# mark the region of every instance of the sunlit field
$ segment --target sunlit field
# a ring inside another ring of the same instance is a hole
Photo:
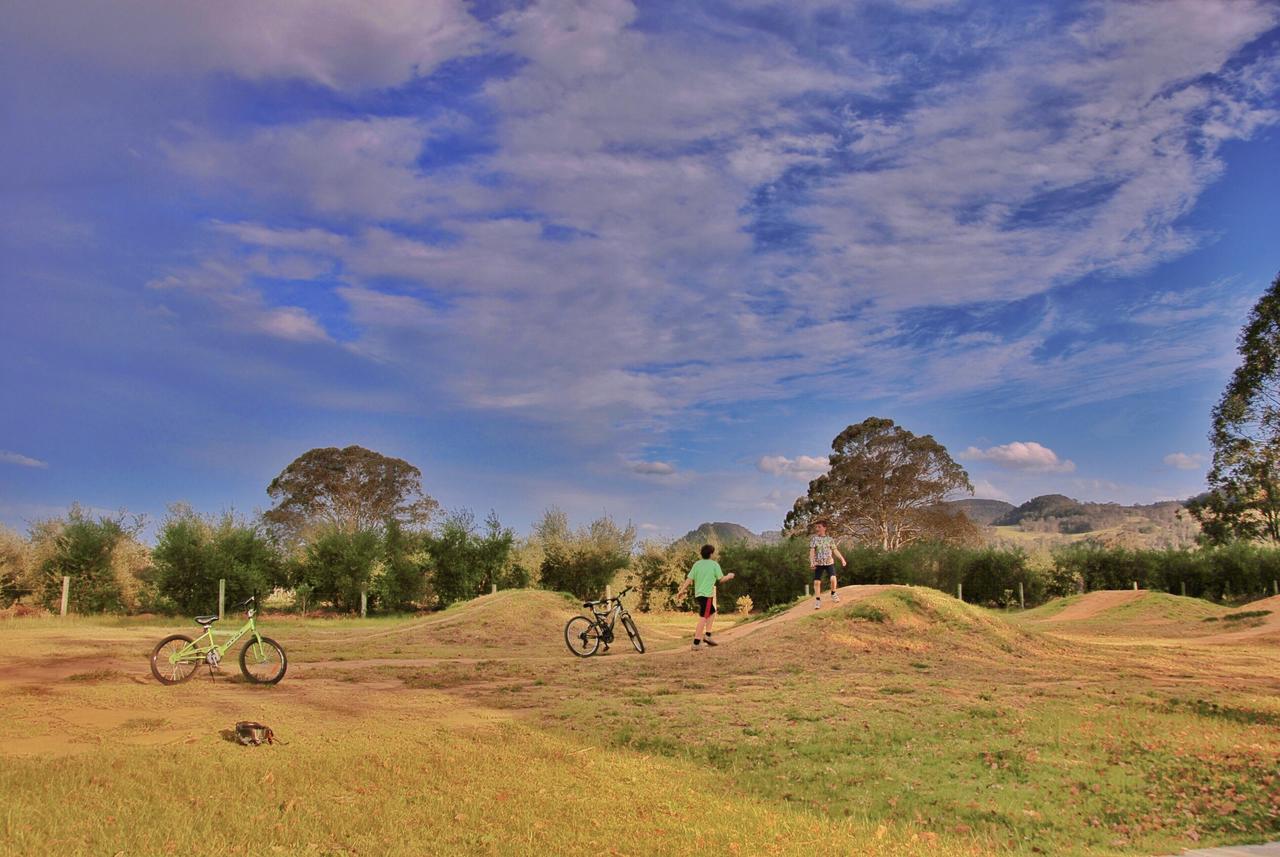
[[[640,656],[622,638],[607,655],[581,660],[569,655],[560,633],[576,604],[543,591],[506,591],[421,618],[324,621],[266,616],[261,626],[290,652],[289,674],[274,688],[244,684],[233,667],[168,688],[151,679],[146,661],[153,642],[184,625],[168,620],[18,619],[0,622],[0,794],[5,795],[0,852],[16,854],[549,854],[582,851],[610,854],[1165,854],[1208,845],[1280,839],[1280,605],[1261,602],[1245,620],[1206,602],[1145,593],[1065,600],[1025,614],[986,612],[929,589],[850,586],[842,603],[815,613],[808,601],[776,617],[720,626],[720,647],[691,654],[689,614],[636,614],[650,651]],[[246,748],[228,739],[236,720],[266,722],[285,744]]]

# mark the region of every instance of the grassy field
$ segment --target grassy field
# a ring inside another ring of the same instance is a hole
[[[688,614],[639,615],[650,653],[638,656],[622,640],[607,657],[570,658],[559,632],[576,605],[548,592],[503,592],[424,618],[331,621],[267,619],[263,628],[290,650],[289,675],[276,688],[245,686],[232,673],[165,688],[150,678],[145,659],[153,642],[182,623],[110,619],[16,620],[0,623],[1,854],[178,854],[200,849],[235,854],[555,854],[580,850],[616,854],[1160,854],[1214,844],[1280,839],[1280,638],[1265,635],[1227,644],[1214,640],[1203,602],[1128,602],[1072,623],[1046,621],[1072,603],[1012,617],[967,606],[932,590],[893,587],[818,613],[808,609],[720,631],[722,646],[696,655],[687,652]],[[287,744],[245,749],[223,735],[240,718],[267,722]]]

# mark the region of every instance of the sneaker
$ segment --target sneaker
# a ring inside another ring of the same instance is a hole
[[[839,602],[840,598],[837,592],[833,591],[831,594],[831,600],[834,602]]]
[[[707,646],[718,646],[718,644],[714,641],[708,636],[704,638],[703,643]]]
[[[816,598],[815,600],[814,609],[817,610],[821,608],[821,598]]]
[[[700,645],[695,644],[691,646],[691,650],[695,652],[701,651],[703,647]]]

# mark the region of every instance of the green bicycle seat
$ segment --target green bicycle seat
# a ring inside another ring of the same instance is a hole
[[[194,620],[199,624],[203,626],[208,626],[219,620],[218,616],[215,615],[211,616],[197,616]]]

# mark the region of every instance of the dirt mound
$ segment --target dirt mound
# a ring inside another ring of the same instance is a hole
[[[1216,643],[1222,642],[1227,643],[1241,641],[1280,642],[1280,596],[1272,596],[1224,612],[1219,621],[1210,625],[1215,633],[1206,641]]]
[[[563,641],[560,637],[564,625],[570,617],[583,611],[582,604],[561,594],[540,590],[527,589],[504,591],[455,605],[438,615],[437,621],[425,624],[409,637],[418,641],[477,648],[500,648],[509,651],[516,647],[540,647],[563,648]]]
[[[563,649],[562,628],[570,617],[582,611],[581,604],[564,595],[541,590],[525,589],[504,591],[459,603],[412,624],[385,631],[349,636],[347,641],[351,656],[361,658],[464,655],[468,654],[504,656],[538,654]]]
[[[1280,614],[1280,596],[1271,596],[1245,605],[1236,609],[1239,611],[1249,611],[1268,610],[1276,614]]]
[[[1057,610],[1047,610],[1043,620],[1050,622],[1069,622],[1089,619],[1101,613],[1143,598],[1149,593],[1145,590],[1101,590],[1061,600],[1066,604]],[[1044,608],[1056,605],[1052,602]]]
[[[1205,635],[1214,631],[1205,621],[1214,621],[1229,610],[1201,599],[1183,597],[1145,590],[1104,590],[1056,600],[1023,614],[1019,620],[1032,622],[1046,630],[1076,631],[1097,634],[1119,633],[1128,635],[1180,637]]]
[[[944,593],[925,587],[885,586],[851,599],[841,590],[842,602],[815,612],[807,601],[788,613],[800,621],[763,623],[747,645],[752,648],[773,648],[793,645],[816,652],[835,646],[866,652],[926,652],[937,649],[989,656],[997,652],[1016,655],[1041,651],[1055,645],[1041,636],[1019,628],[989,611],[959,601]]]

